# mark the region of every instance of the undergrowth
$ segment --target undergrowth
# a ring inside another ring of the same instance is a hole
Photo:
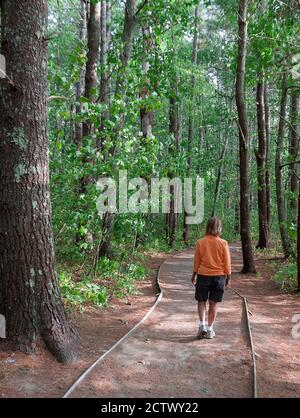
[[[107,306],[110,298],[114,297],[121,298],[137,293],[137,282],[146,279],[149,271],[145,264],[146,260],[146,256],[142,254],[137,254],[133,257],[125,257],[124,255],[117,259],[111,259],[104,257],[99,260],[94,271],[92,271],[92,260],[89,260],[83,268],[65,263],[59,266],[59,279],[61,292],[64,303],[67,309],[75,309],[83,311],[86,306],[93,306],[99,308]]]

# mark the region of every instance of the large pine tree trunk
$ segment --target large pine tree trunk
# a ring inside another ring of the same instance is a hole
[[[5,347],[31,353],[43,342],[59,361],[69,362],[75,359],[74,344],[75,338],[66,316],[61,299],[55,265],[54,247],[51,223],[51,212],[49,182],[47,126],[47,0],[39,0],[31,2],[23,0],[5,0],[1,2],[2,12],[2,53],[6,58],[8,75],[14,84],[1,80],[0,87],[0,274],[0,313],[5,315],[7,322],[7,339]]]
[[[257,97],[256,95],[257,111],[258,141],[259,143],[257,151],[255,148],[255,153],[257,164],[258,193],[258,209],[259,231],[259,240],[256,248],[264,249],[269,246],[269,229],[268,225],[267,202],[266,168],[267,143],[266,132],[265,105],[264,100],[265,96],[264,91],[265,91],[263,77],[259,74],[259,80],[257,83]]]
[[[246,53],[247,35],[247,18],[248,0],[239,0],[239,7],[238,17],[239,31],[238,47],[237,70],[236,93],[236,99],[238,114],[239,140],[240,158],[240,228],[243,256],[243,273],[256,273],[254,262],[250,230],[249,207],[249,158],[248,154],[249,142],[248,125],[246,109],[245,86]]]
[[[276,195],[279,226],[283,250],[285,257],[289,258],[291,254],[291,243],[288,235],[286,221],[287,220],[286,216],[285,201],[283,193],[282,180],[282,156],[284,141],[284,136],[286,115],[286,111],[288,91],[288,74],[287,72],[283,75],[282,86],[282,93],[280,109],[279,126],[278,131],[275,164]]]

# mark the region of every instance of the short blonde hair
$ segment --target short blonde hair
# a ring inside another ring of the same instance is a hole
[[[209,235],[220,236],[222,231],[222,225],[221,220],[216,217],[213,217],[209,219],[207,223],[205,235]]]

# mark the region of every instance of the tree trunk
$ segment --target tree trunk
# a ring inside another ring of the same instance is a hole
[[[106,0],[102,0],[101,3],[101,42],[100,57],[101,73],[100,86],[101,98],[101,102],[106,104],[108,103],[109,81],[109,77],[107,69],[108,58],[109,44],[109,35],[107,30],[110,30],[107,20],[108,16],[108,11],[109,5]]]
[[[149,75],[150,65],[147,56],[152,47],[152,42],[150,28],[145,25],[142,29],[144,49],[145,57],[142,64],[142,71],[144,79],[140,91],[140,99],[145,100],[149,97],[150,91],[149,92],[150,83]],[[150,138],[152,134],[153,112],[148,109],[146,105],[143,105],[140,110],[141,130],[144,139]]]
[[[100,16],[101,14],[100,3],[95,3],[91,0],[87,9],[87,43],[88,49],[86,66],[85,77],[85,86],[84,97],[92,103],[96,101],[96,91],[98,83],[98,79],[97,72],[99,61],[100,33]],[[80,178],[79,185],[79,194],[85,194],[88,186],[92,181],[92,176],[88,175],[84,175]],[[94,125],[91,120],[87,120],[83,121],[82,134],[83,139],[94,132]],[[81,162],[83,167],[87,165],[91,160],[84,155]],[[76,242],[80,242],[81,238],[79,231],[80,229],[80,225],[78,225],[78,230],[76,236]]]
[[[191,102],[189,119],[188,132],[187,160],[187,173],[188,177],[192,174],[192,146],[194,139],[195,110],[195,89],[196,79],[193,70],[191,78]],[[199,26],[200,2],[195,8],[194,33],[193,43],[192,62],[194,68],[197,64],[198,46]],[[188,245],[189,237],[189,226],[186,221],[187,216],[188,218],[188,214],[185,210],[184,213],[183,236],[183,240],[186,245]]]
[[[111,3],[105,0],[101,0],[101,37],[100,60],[101,69],[100,90],[100,102],[107,106],[109,105],[109,101],[110,79],[108,68],[108,55],[110,46],[111,14]],[[97,141],[97,147],[100,151],[105,141],[105,132],[104,123],[109,117],[109,112],[105,109],[101,114],[101,120],[99,132],[99,137]]]
[[[299,183],[298,200],[298,211],[297,230],[297,274],[298,284],[297,291],[300,292],[300,182],[297,183]]]
[[[84,48],[84,44],[86,39],[87,29],[87,18],[85,0],[80,0],[81,8],[81,17],[79,38],[82,48]],[[82,65],[80,69],[79,80],[75,86],[76,102],[79,103],[80,99],[84,94],[85,88],[85,82],[86,66]],[[83,129],[83,125],[81,121],[77,121],[75,124],[75,142],[78,147],[80,147],[82,143]],[[76,105],[76,115],[80,115],[83,109],[82,103]]]
[[[287,98],[288,92],[288,74],[287,72],[283,75],[282,86],[282,93],[280,109],[280,113],[278,133],[277,142],[275,162],[276,195],[279,227],[284,255],[287,258],[289,258],[291,254],[291,243],[287,232],[285,203],[282,186],[282,161],[281,156],[283,151],[285,126],[286,112]]]
[[[13,82],[0,82],[0,254],[0,312],[5,315],[7,324],[7,340],[4,345],[9,349],[33,352],[42,341],[57,359],[62,362],[70,362],[75,359],[75,335],[67,319],[61,299],[55,265],[54,247],[51,223],[51,209],[49,185],[48,145],[47,130],[47,23],[48,9],[46,0],[31,2],[23,0],[5,0],[1,2],[2,14],[2,52],[6,58],[8,75]]]
[[[117,78],[115,95],[123,97],[127,80],[127,75],[128,67],[131,57],[132,49],[133,33],[135,25],[135,12],[136,0],[126,0],[125,7],[125,14],[123,34],[122,38],[123,40],[123,48],[120,59],[121,61],[121,67],[118,72],[118,78]]]
[[[239,139],[240,169],[240,228],[243,256],[243,273],[256,273],[254,262],[252,247],[250,228],[249,209],[249,178],[248,180],[249,162],[248,152],[249,142],[248,125],[246,109],[245,84],[246,55],[247,33],[247,18],[248,0],[239,0],[239,7],[238,20],[239,28],[238,49],[237,66],[236,99],[238,114]]]
[[[179,130],[178,109],[179,107],[177,97],[178,83],[176,74],[173,86],[173,90],[174,94],[170,96],[169,119],[169,131],[172,136],[174,141],[169,148],[169,154],[173,155],[177,154],[179,147]],[[166,214],[166,236],[168,245],[172,248],[175,240],[176,234],[176,228],[178,219],[178,215],[175,211],[175,190],[172,185],[170,188],[170,212]],[[170,180],[174,178],[174,172],[169,171],[168,176]]]
[[[298,155],[299,151],[299,125],[298,121],[299,103],[299,98],[298,93],[296,90],[292,92],[291,99],[291,113],[290,146],[290,158],[292,162],[297,160]],[[298,185],[297,166],[296,162],[290,165],[290,188],[292,195],[290,199],[290,217],[291,221],[295,224],[296,223],[297,199]]]
[[[98,81],[97,71],[99,63],[100,32],[100,16],[101,14],[100,3],[95,3],[91,0],[90,5],[89,16],[87,26],[87,32],[88,50],[86,67],[85,84],[85,91],[84,96],[92,102],[96,100],[96,94],[95,90],[97,89]],[[93,125],[91,121],[85,121],[83,124],[83,136],[85,137],[92,133],[93,133]]]
[[[270,133],[270,112],[268,100],[268,86],[267,82],[265,82],[264,87],[264,95],[265,117],[265,121],[266,143],[266,203],[267,221],[269,238],[270,240],[270,227],[271,209],[270,202],[271,198],[270,183],[270,171],[268,166],[269,162],[269,155]]]
[[[121,65],[118,72],[118,76],[116,84],[115,96],[118,98],[123,98],[126,90],[127,76],[128,67],[131,57],[133,36],[135,25],[135,12],[136,0],[126,0],[125,7],[125,14],[123,34],[122,38],[123,40],[123,50],[120,57]],[[108,255],[115,222],[115,213],[106,213],[103,218],[102,227],[102,236],[97,257],[102,257]],[[120,115],[118,122],[114,130],[115,137],[117,137],[119,132],[123,127],[124,121],[124,115]],[[112,150],[112,155],[114,152],[115,143]]]
[[[258,149],[255,149],[255,153],[257,164],[258,193],[258,209],[259,231],[259,240],[256,248],[264,249],[269,246],[269,232],[267,212],[266,173],[266,162],[267,146],[266,131],[264,93],[265,89],[262,75],[258,75],[256,103],[257,105],[257,115],[258,137]]]
[[[204,134],[204,127],[203,129],[204,121],[204,116],[203,112],[204,108],[204,98],[203,93],[200,98],[200,124],[198,134],[199,134],[198,137],[199,141],[198,143],[199,155],[201,155],[202,150],[203,146]]]
[[[216,207],[219,197],[221,184],[223,172],[223,166],[227,150],[229,138],[229,137],[226,131],[226,138],[220,157],[217,177],[215,190],[212,210],[211,215],[213,218],[215,215]]]

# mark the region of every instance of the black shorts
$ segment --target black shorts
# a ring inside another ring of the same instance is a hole
[[[209,276],[197,275],[196,287],[195,294],[195,299],[201,302],[205,302],[209,299],[215,302],[222,302],[224,294],[226,282],[226,276]]]

